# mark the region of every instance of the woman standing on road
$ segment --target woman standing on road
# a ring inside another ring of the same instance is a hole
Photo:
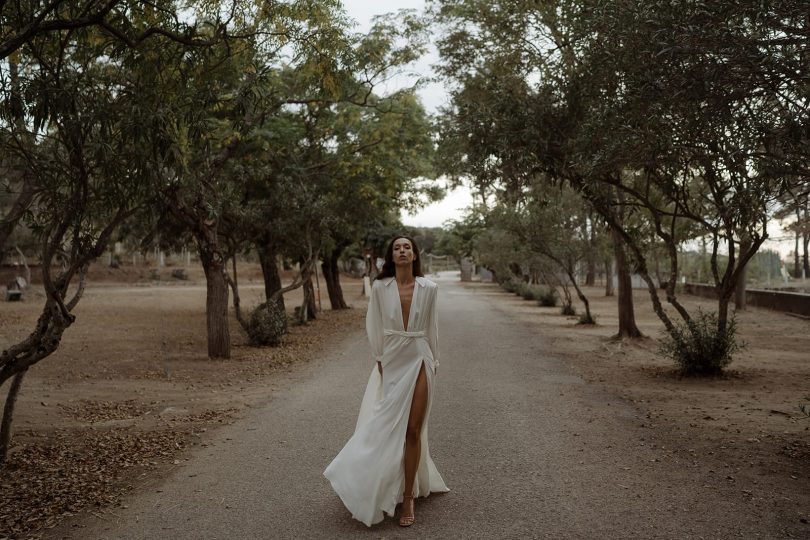
[[[361,406],[354,434],[323,473],[354,517],[368,526],[383,520],[385,514],[394,515],[396,503],[403,502],[399,526],[410,526],[415,522],[414,497],[426,497],[432,492],[449,492],[429,454],[427,429],[438,364],[438,346],[436,300],[438,289],[435,283],[423,277],[417,246],[412,238],[398,235],[389,243],[382,271],[373,284],[366,320],[366,327],[376,365],[372,371]]]

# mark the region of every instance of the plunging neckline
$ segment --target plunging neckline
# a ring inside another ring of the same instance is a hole
[[[403,331],[407,331],[411,326],[411,319],[415,297],[417,293],[417,284],[416,279],[414,276],[413,289],[412,296],[410,302],[408,315],[407,326],[406,326],[402,308],[401,296],[399,291],[399,287],[395,276],[393,279],[396,287],[397,293],[400,318],[401,324]]]

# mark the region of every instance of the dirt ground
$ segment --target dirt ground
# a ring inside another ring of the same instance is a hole
[[[35,366],[27,375],[15,415],[13,446],[8,465],[0,473],[0,537],[32,537],[78,513],[113,514],[124,493],[141,488],[184,460],[185,449],[203,444],[216,426],[235,421],[245,409],[259,404],[279,373],[318,354],[340,333],[361,327],[366,305],[359,281],[342,277],[346,299],[355,309],[339,312],[324,311],[308,326],[293,326],[282,348],[248,347],[235,319],[231,320],[233,359],[213,361],[206,358],[204,280],[200,269],[190,268],[188,281],[172,280],[169,267],[154,281],[147,267],[112,269],[100,264],[91,269],[88,290],[76,310],[77,322],[67,330],[58,352]],[[562,317],[558,308],[543,308],[489,284],[468,284],[535,327],[544,348],[567,361],[589,382],[602,385],[646,411],[643,423],[655,441],[687,469],[697,460],[713,463],[714,475],[739,487],[739,499],[759,504],[792,508],[801,519],[810,519],[810,420],[801,418],[797,407],[810,390],[810,321],[752,307],[738,315],[739,335],[748,346],[736,356],[725,376],[711,379],[680,378],[671,362],[656,352],[662,328],[644,291],[635,293],[637,322],[646,338],[634,341],[611,340],[617,326],[615,299],[605,297],[601,288],[586,289],[598,322],[597,326],[577,326],[575,317]],[[29,333],[41,309],[42,295],[34,286],[23,303],[0,303],[0,348],[17,341]],[[260,303],[263,290],[257,265],[240,266],[241,297],[246,310]],[[708,300],[684,296],[687,309],[712,308]],[[286,296],[289,311],[301,301],[300,290]],[[329,308],[324,285],[321,280],[323,306]]]
[[[290,325],[290,333],[279,348],[250,347],[235,318],[231,314],[232,359],[208,360],[205,350],[205,283],[201,269],[189,268],[187,281],[170,278],[171,267],[160,272],[160,280],[153,280],[148,267],[112,269],[100,263],[90,269],[87,291],[75,310],[77,320],[66,332],[58,351],[34,366],[27,375],[19,397],[14,422],[12,449],[6,466],[0,472],[0,537],[30,537],[79,512],[110,513],[123,494],[140,486],[182,460],[186,447],[206,444],[206,436],[214,426],[235,421],[243,410],[259,403],[279,371],[289,371],[291,363],[311,360],[338,334],[361,325],[366,310],[360,281],[342,277],[345,300],[356,309],[331,312],[324,282],[320,281],[323,310],[308,326]],[[0,302],[0,348],[23,339],[32,329],[43,303],[42,291],[35,284],[23,302]],[[244,264],[238,269],[243,309],[248,310],[262,302],[263,287],[259,265]],[[289,313],[302,299],[300,288],[284,296]],[[4,401],[8,385],[0,393]]]
[[[605,297],[603,288],[585,288],[597,326],[578,325],[576,317],[561,316],[559,307],[542,307],[491,284],[472,283],[466,285],[488,295],[503,309],[509,310],[534,326],[550,353],[566,360],[589,382],[602,385],[647,412],[643,426],[651,429],[651,436],[687,469],[698,460],[714,463],[713,473],[730,483],[737,483],[741,500],[773,507],[788,508],[803,524],[810,520],[810,421],[797,408],[810,393],[810,321],[774,311],[750,307],[737,314],[738,336],[747,346],[734,357],[724,376],[711,378],[680,377],[673,361],[660,355],[657,349],[664,326],[654,313],[647,291],[635,291],[634,298],[637,325],[646,337],[639,340],[613,340],[618,324],[615,297]],[[681,300],[691,313],[699,307],[707,311],[717,308],[709,300],[684,295]],[[575,304],[579,313],[583,308],[581,304]]]

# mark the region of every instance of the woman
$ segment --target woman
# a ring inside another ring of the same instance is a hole
[[[427,425],[433,396],[438,358],[436,297],[438,290],[436,284],[423,277],[416,242],[408,236],[397,236],[388,245],[382,271],[373,284],[366,320],[366,328],[376,364],[372,371],[361,406],[354,434],[324,473],[352,515],[368,526],[381,521],[386,513],[393,516],[397,503],[403,502],[399,525],[410,526],[415,522],[413,498],[448,491],[430,456],[427,439]]]

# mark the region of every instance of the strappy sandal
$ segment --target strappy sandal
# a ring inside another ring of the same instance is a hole
[[[401,515],[399,522],[399,526],[404,527],[409,527],[415,523],[415,515],[407,516]],[[411,507],[412,515],[415,511],[413,501],[414,497],[412,496],[403,495],[402,510],[404,514],[406,500],[411,499]]]

